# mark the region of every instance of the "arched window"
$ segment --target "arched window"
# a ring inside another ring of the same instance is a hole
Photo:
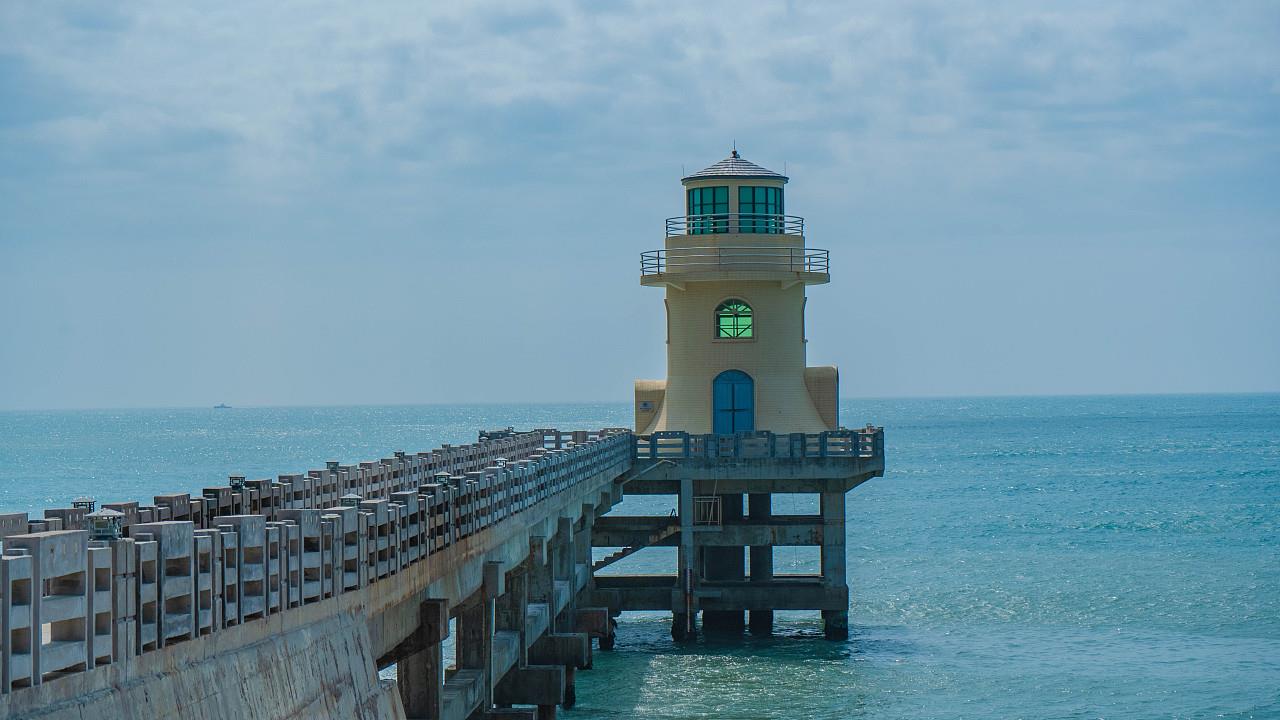
[[[716,338],[734,338],[741,339],[753,337],[753,313],[751,307],[741,299],[730,299],[721,303],[715,311],[716,333]]]
[[[713,381],[713,432],[717,434],[731,434],[754,431],[754,381],[747,373],[737,370],[728,370],[719,374]]]

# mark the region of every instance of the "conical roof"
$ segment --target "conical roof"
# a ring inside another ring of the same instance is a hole
[[[742,158],[735,149],[730,156],[702,170],[682,178],[683,183],[691,180],[747,177],[779,179],[786,183],[787,177],[757,165]]]

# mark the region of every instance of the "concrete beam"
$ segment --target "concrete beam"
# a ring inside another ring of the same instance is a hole
[[[563,665],[532,665],[511,670],[499,683],[494,692],[495,702],[499,704],[510,704],[548,706],[558,705],[564,701],[565,678],[566,672]]]
[[[842,583],[835,585],[825,583],[820,576],[801,576],[776,576],[770,581],[704,582],[697,588],[698,606],[703,609],[727,610],[848,610],[848,588]],[[679,591],[675,589],[676,575],[626,575],[622,576],[597,576],[593,601],[608,605],[612,611],[671,610]]]
[[[633,494],[632,486],[689,478],[696,480],[718,480],[722,482],[748,482],[751,487],[731,490],[722,485],[721,490],[737,492],[765,491],[759,483],[779,480],[789,482],[800,481],[843,482],[882,476],[884,471],[884,458],[843,457],[821,458],[712,458],[670,458],[659,461],[645,460],[636,462],[629,474],[635,479],[624,479],[626,493]],[[673,490],[663,494],[674,494]]]
[[[591,608],[578,608],[574,615],[574,627],[576,632],[583,633],[593,638],[607,637],[612,634],[609,607],[593,607]]]
[[[815,546],[823,544],[824,525],[819,517],[808,517],[808,522],[791,524],[726,523],[718,528],[693,533],[694,547],[721,546]],[[592,539],[595,547],[631,547],[642,545],[647,547],[678,546],[681,538],[676,534],[651,545],[647,541],[651,531],[641,530],[611,530],[599,530]]]
[[[793,477],[785,475],[760,477],[722,476],[718,473],[695,471],[689,471],[690,479],[695,481],[697,494],[702,495],[712,494],[766,492],[772,494],[836,492],[846,492],[879,475],[873,472],[866,472],[850,477]],[[653,477],[662,473],[655,473],[627,483],[624,488],[625,495],[676,495],[679,491],[679,476]]]
[[[564,634],[548,634],[537,640],[529,650],[529,663],[537,665],[558,665],[586,669],[591,666],[592,659],[590,639],[588,633],[568,633]]]
[[[377,666],[382,667],[397,663],[403,658],[438,644],[449,637],[449,602],[443,599],[427,599],[420,604],[418,628],[390,651],[379,658]]]
[[[475,669],[460,669],[448,678],[442,691],[443,705],[442,720],[464,720],[470,717],[485,701],[485,684],[486,676],[483,671]]]

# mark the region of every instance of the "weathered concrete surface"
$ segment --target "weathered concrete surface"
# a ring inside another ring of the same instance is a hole
[[[16,720],[30,718],[78,718],[82,720],[151,720],[180,717],[186,720],[219,720],[230,717],[283,720],[325,717],[377,720],[404,718],[394,684],[379,682],[366,624],[347,612],[317,622],[266,633],[258,622],[210,635],[204,641],[183,643],[84,673],[78,673],[29,689],[41,699],[5,717]],[[248,634],[261,638],[256,642],[246,642]]]

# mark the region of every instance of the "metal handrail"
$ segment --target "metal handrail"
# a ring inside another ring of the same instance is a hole
[[[734,233],[749,234],[769,234],[804,235],[804,217],[779,214],[749,213],[716,213],[670,217],[666,219],[666,233],[668,237],[675,236]]]
[[[645,251],[641,255],[641,276],[658,275],[669,272],[692,272],[721,269],[728,270],[786,271],[791,272],[829,273],[829,251],[824,249],[786,247],[732,246],[710,246],[706,247],[675,248]]]

